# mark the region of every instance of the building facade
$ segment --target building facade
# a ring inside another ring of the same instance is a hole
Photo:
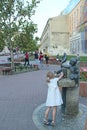
[[[83,14],[84,18],[83,20],[84,26],[85,38],[85,43],[84,47],[85,49],[85,53],[87,53],[87,0],[85,0],[84,5],[84,9],[83,13],[84,15]]]
[[[74,54],[81,54],[85,53],[84,48],[85,50],[84,45],[84,40],[85,38],[84,31],[81,27],[81,25],[83,22],[83,9],[84,1],[82,0],[80,0],[78,3],[68,15],[69,15],[69,30],[70,36],[69,40],[70,46],[70,52]]]
[[[61,54],[65,51],[66,53],[70,54],[87,54],[87,0],[70,0],[70,1],[66,8],[62,11],[60,16],[55,17],[48,20],[46,25],[43,31],[41,38],[41,45],[40,49],[44,51],[42,52],[48,51],[48,53],[52,55]]]
[[[66,8],[60,13],[63,15],[69,14],[77,5],[80,1],[81,0],[70,0],[69,4],[66,6]]]
[[[68,16],[66,15],[63,16],[59,16],[51,18],[48,20],[46,25],[43,31],[41,38],[41,45],[40,49],[43,53],[48,52],[50,56],[51,55],[57,55],[58,53],[60,54],[64,53],[64,49],[66,53],[69,53],[69,38],[68,23]]]

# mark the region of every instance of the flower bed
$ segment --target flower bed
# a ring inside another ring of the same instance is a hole
[[[87,81],[87,67],[80,67],[80,80],[83,81]]]

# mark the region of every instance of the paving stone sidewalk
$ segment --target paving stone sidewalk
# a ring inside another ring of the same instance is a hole
[[[63,116],[61,112],[61,107],[58,107],[57,111],[56,120],[56,125],[54,127],[49,125],[44,125],[43,123],[45,108],[46,110],[45,104],[41,104],[43,105],[38,106],[35,110],[33,114],[33,119],[35,124],[39,130],[84,130],[86,120],[87,116],[87,106],[80,104],[79,105],[79,112],[77,116],[72,116],[74,117],[70,116]],[[51,114],[50,112],[49,119],[52,119]]]
[[[49,65],[51,66],[43,66],[45,67],[40,70],[31,72],[29,72],[21,74],[4,76],[0,76],[0,130],[39,130],[39,129],[34,122],[33,118],[33,114],[34,112],[40,105],[45,103],[47,91],[47,87],[45,82],[46,78],[46,74],[48,70],[54,71],[58,70],[59,67],[54,65]],[[80,97],[80,100],[81,104],[87,105],[87,98],[84,98]],[[41,110],[42,112],[41,116],[42,115],[44,114],[42,110]],[[40,130],[46,130],[44,129],[40,128],[42,129]],[[40,114],[39,115],[40,117]]]

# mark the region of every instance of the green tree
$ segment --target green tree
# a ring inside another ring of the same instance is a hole
[[[32,15],[36,14],[35,13],[35,10],[38,4],[39,2],[40,4],[40,0],[32,0],[28,2],[28,0],[1,0],[0,3],[0,28],[3,36],[2,39],[0,35],[0,41],[1,39],[0,43],[2,43],[2,47],[4,45],[10,46],[9,47],[11,51],[11,63],[12,61],[11,67],[14,68],[14,64],[13,51],[14,46],[17,46],[19,43],[22,47],[25,46],[24,48],[25,48],[30,45],[29,44],[29,42],[33,42],[33,35],[36,31],[36,28],[31,19]],[[31,34],[30,30],[29,30],[31,26],[32,32],[32,33],[33,34],[29,36],[30,39],[30,41],[28,41],[29,39],[25,39],[28,37],[28,34]],[[17,36],[18,43],[14,42],[14,40]],[[24,44],[28,44],[29,45],[26,45]],[[22,38],[21,40],[19,39]],[[20,41],[22,40],[23,42]],[[27,28],[28,26],[28,30]],[[32,39],[31,37],[32,36]]]
[[[15,35],[14,40],[14,44],[23,51],[35,51],[37,48],[37,43],[39,40],[39,38],[37,37],[34,38],[34,33],[38,32],[37,31],[37,28],[35,24],[32,22],[28,23],[27,24],[23,29],[23,32],[20,32],[20,34]]]
[[[4,40],[4,35],[2,31],[0,31],[0,51],[2,51],[5,45]]]

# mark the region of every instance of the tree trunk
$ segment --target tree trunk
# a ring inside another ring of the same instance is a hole
[[[13,72],[14,70],[14,60],[13,49],[11,49],[11,68]]]

